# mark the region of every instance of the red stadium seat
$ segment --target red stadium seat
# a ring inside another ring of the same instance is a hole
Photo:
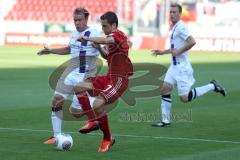
[[[92,21],[96,21],[96,17],[97,19],[102,13],[107,11],[109,10],[113,11],[117,11],[117,1],[119,0],[63,0],[16,0],[17,3],[15,5],[10,11],[5,18],[5,19],[10,20],[33,20],[40,21],[63,22],[72,22],[72,14],[73,10],[77,7],[83,7],[87,8],[90,12]],[[130,12],[131,16],[132,18],[132,11]],[[123,0],[123,4],[124,2],[126,0]]]

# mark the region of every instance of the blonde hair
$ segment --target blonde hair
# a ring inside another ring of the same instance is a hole
[[[80,7],[78,8],[76,8],[73,13],[74,14],[82,14],[86,17],[84,18],[88,18],[89,14],[90,14],[87,9]]]

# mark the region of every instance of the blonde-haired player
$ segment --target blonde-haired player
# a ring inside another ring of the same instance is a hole
[[[61,55],[70,54],[71,59],[70,64],[64,72],[60,79],[58,80],[55,92],[53,97],[52,104],[52,117],[51,115],[53,131],[53,136],[44,142],[44,144],[55,144],[56,136],[61,133],[62,129],[62,120],[63,116],[62,105],[69,95],[74,95],[74,87],[75,85],[89,77],[95,76],[97,69],[96,63],[97,57],[99,53],[98,49],[94,48],[92,42],[80,42],[76,39],[81,36],[92,37],[100,36],[100,33],[96,29],[92,28],[87,25],[89,13],[85,8],[76,8],[73,13],[73,18],[76,30],[72,32],[72,35],[69,42],[68,46],[61,48],[53,48],[51,49],[46,47],[42,50],[38,52],[38,55],[53,54]],[[85,112],[89,119],[94,118],[94,113],[90,105],[90,101],[87,95],[84,94],[79,97],[81,100],[80,106],[76,96],[77,95],[73,96],[73,102],[70,108],[72,115],[76,116],[81,113],[81,115]],[[98,125],[96,123],[96,129],[98,129]],[[92,103],[95,98],[92,97]]]
[[[171,103],[172,105],[171,94],[172,90],[177,87],[179,96],[182,102],[189,102],[200,96],[201,96],[211,91],[217,92],[225,96],[225,90],[216,80],[212,80],[209,84],[199,87],[195,88],[191,90],[191,86],[194,84],[195,80],[193,76],[193,69],[190,62],[188,55],[188,51],[196,44],[195,40],[190,34],[186,26],[180,19],[182,11],[182,7],[178,4],[172,4],[170,8],[170,18],[173,25],[171,32],[170,41],[171,48],[167,50],[163,51],[157,50],[153,50],[153,55],[157,55],[172,54],[172,62],[166,74],[163,85],[161,89],[162,100],[161,104],[162,116],[162,120],[159,122],[152,125],[152,126],[157,127],[161,127],[170,126],[171,122],[170,119]]]

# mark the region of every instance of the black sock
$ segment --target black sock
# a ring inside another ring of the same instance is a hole
[[[193,100],[197,97],[196,90],[195,88],[191,90],[188,95],[188,100],[189,102]]]

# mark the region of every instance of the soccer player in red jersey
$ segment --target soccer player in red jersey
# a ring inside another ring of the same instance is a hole
[[[112,103],[121,96],[128,86],[128,79],[133,73],[133,67],[131,62],[128,57],[129,45],[127,36],[121,31],[117,29],[118,25],[118,20],[117,16],[114,12],[110,12],[110,11],[105,13],[100,17],[101,21],[102,29],[106,36],[107,37],[88,37],[82,36],[78,38],[78,41],[83,42],[89,41],[95,43],[94,47],[98,48],[103,58],[107,59],[108,67],[108,71],[106,75],[100,76],[92,77],[85,81],[81,82],[75,86],[75,91],[76,95],[80,95],[85,92],[88,91],[91,95],[96,96],[93,106],[95,114],[95,118],[89,119],[85,126],[83,126],[80,130],[81,133],[87,133],[92,131],[99,127],[103,133],[103,139],[98,152],[104,152],[108,151],[115,142],[111,135],[108,123],[108,118],[104,108],[108,104]],[[98,44],[105,44],[105,47],[102,47]],[[78,100],[81,102],[81,99]]]

